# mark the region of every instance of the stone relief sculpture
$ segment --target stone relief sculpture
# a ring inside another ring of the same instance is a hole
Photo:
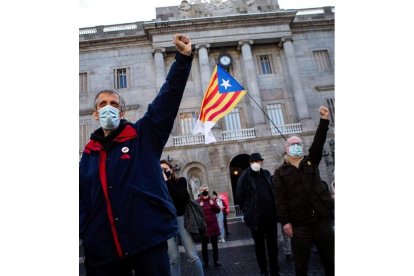
[[[190,4],[192,5],[196,4],[201,8],[205,10],[218,9],[226,8],[227,7],[231,6],[230,1],[226,0],[190,0]]]
[[[178,8],[184,11],[188,11],[192,9],[192,5],[195,5],[197,10],[207,10],[218,9],[222,9],[233,6],[232,2],[244,2],[249,6],[253,5],[255,2],[255,0],[192,0],[186,1],[188,0],[183,0]]]
[[[187,2],[189,1],[183,0],[178,8],[181,10],[186,11],[192,10],[191,9],[191,5]]]
[[[198,197],[198,190],[200,186],[200,179],[196,176],[192,175],[189,181],[192,197],[193,195],[193,199],[197,199]]]

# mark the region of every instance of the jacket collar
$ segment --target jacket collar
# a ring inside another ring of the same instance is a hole
[[[134,138],[137,137],[137,133],[135,129],[130,125],[132,124],[127,124],[125,127],[118,136],[115,137],[114,141],[120,143],[121,143]]]
[[[121,143],[134,138],[137,137],[137,133],[130,123],[125,123],[122,125],[122,129],[116,137],[114,137],[112,142]],[[84,152],[89,153],[92,151],[99,151],[104,148],[102,141],[99,136],[99,130],[103,131],[101,130],[103,129],[99,129],[93,133],[89,142],[85,147],[85,148]]]

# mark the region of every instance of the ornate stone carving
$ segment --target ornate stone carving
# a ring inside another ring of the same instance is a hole
[[[204,10],[222,9],[225,8],[232,6],[232,3],[229,3],[232,1],[224,0],[190,0],[190,4],[193,5],[197,4],[199,9]]]
[[[181,10],[186,11],[192,10],[191,9],[191,5],[187,2],[189,1],[183,0],[178,8]]]
[[[246,4],[249,6],[254,4],[255,2],[255,0],[246,0]]]

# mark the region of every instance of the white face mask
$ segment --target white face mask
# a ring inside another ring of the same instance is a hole
[[[106,106],[101,108],[98,110],[99,116],[99,122],[103,129],[111,130],[115,129],[119,126],[120,120],[120,111],[116,108],[110,105],[106,105]]]
[[[299,144],[292,144],[294,145],[290,145],[288,149],[288,155],[295,158],[299,158],[304,156],[303,150],[303,146]]]
[[[251,163],[250,166],[253,171],[258,172],[260,170],[261,166],[259,163]]]

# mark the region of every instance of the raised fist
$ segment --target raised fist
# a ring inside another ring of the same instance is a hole
[[[329,120],[329,109],[325,106],[321,106],[319,109],[320,114],[322,119]]]
[[[182,54],[185,55],[190,56],[192,52],[191,46],[191,42],[189,38],[185,35],[181,34],[175,34],[173,39],[173,43],[178,51]]]

